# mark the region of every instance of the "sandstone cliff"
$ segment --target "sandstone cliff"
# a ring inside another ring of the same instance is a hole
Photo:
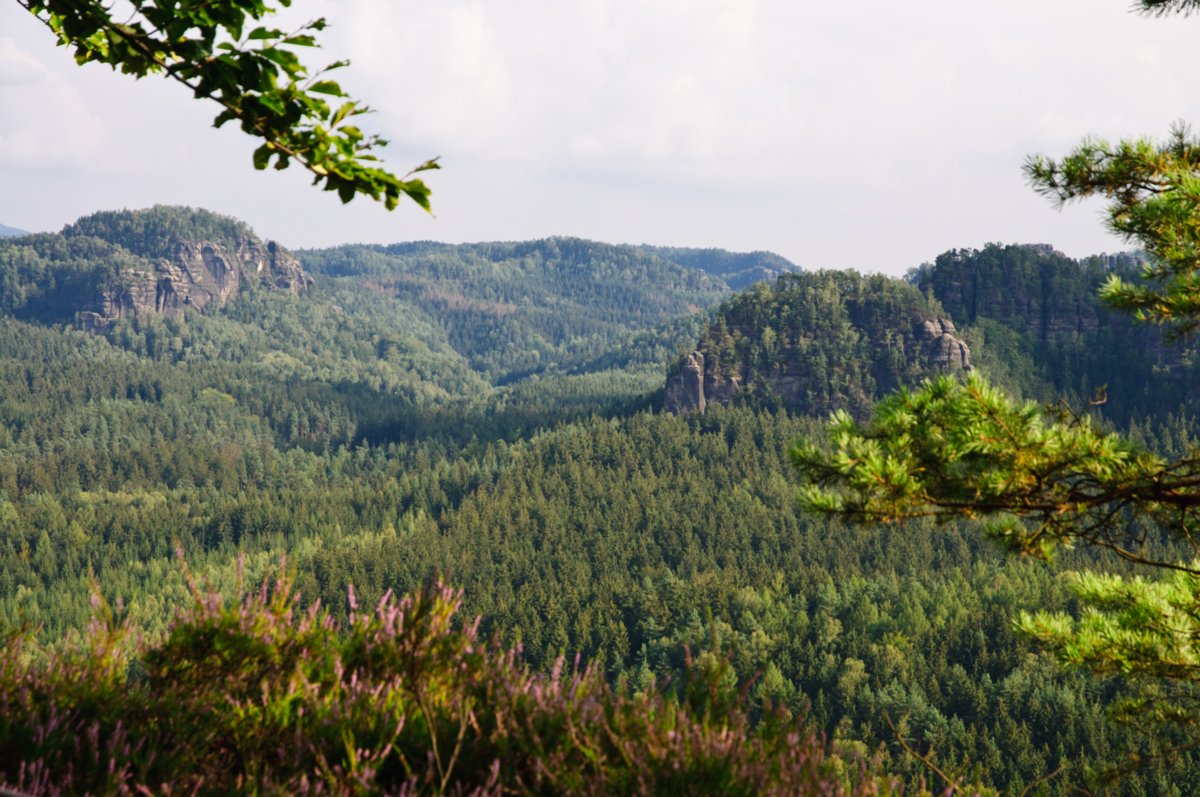
[[[782,278],[773,288],[749,291],[728,302],[694,350],[684,356],[667,376],[663,408],[674,413],[703,412],[714,404],[726,405],[736,401],[759,407],[787,409],[794,412],[821,414],[840,408],[862,416],[882,393],[937,373],[968,372],[973,368],[970,351],[949,319],[933,317],[923,298],[909,286],[842,271]]]
[[[918,336],[931,365],[935,369],[945,371],[961,371],[968,372],[973,369],[970,358],[970,352],[966,343],[956,336],[958,332],[951,321],[942,318],[921,322]]]
[[[243,290],[254,286],[299,295],[311,285],[298,260],[275,242],[263,242],[239,224],[237,234],[222,240],[204,240],[175,235],[164,241],[156,241],[153,250],[140,257],[138,267],[125,267],[100,285],[96,295],[84,300],[76,318],[82,326],[101,332],[116,319],[146,313],[175,315],[189,308],[203,312],[223,307]]]

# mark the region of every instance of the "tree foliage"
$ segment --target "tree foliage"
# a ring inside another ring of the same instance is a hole
[[[464,611],[537,673],[576,653],[609,683],[686,702],[695,668],[711,668],[754,726],[783,709],[842,750],[873,754],[913,792],[934,775],[898,745],[888,717],[919,752],[936,746],[938,766],[955,777],[1015,794],[1067,761],[1071,765],[1041,793],[1066,795],[1083,768],[1151,748],[1127,729],[1105,725],[1103,712],[1120,694],[1110,682],[1098,689],[1080,673],[1056,672],[1008,622],[1022,610],[1067,610],[1072,596],[1050,571],[1005,558],[964,524],[945,527],[914,518],[893,538],[793,510],[796,488],[784,455],[789,440],[818,432],[821,422],[787,410],[765,412],[753,402],[685,417],[646,411],[672,358],[701,333],[705,308],[729,295],[721,280],[627,248],[569,240],[462,246],[411,244],[299,253],[316,282],[304,295],[247,290],[223,310],[120,319],[102,336],[71,328],[69,312],[43,319],[32,307],[110,263],[148,269],[145,257],[166,256],[174,237],[222,240],[245,229],[221,217],[164,209],[148,214],[97,214],[56,235],[33,236],[0,246],[0,281],[13,287],[0,331],[0,625],[37,628],[25,649],[68,650],[83,644],[95,586],[157,645],[177,607],[193,600],[176,562],[176,543],[215,591],[236,595],[239,553],[252,580],[268,572],[286,551],[307,606],[318,598],[345,630],[352,583],[363,605],[418,589],[440,575],[463,588]],[[771,369],[791,358],[825,365],[830,382],[873,397],[884,382],[854,361],[864,338],[885,344],[889,327],[904,337],[932,305],[910,285],[884,278],[825,274],[731,297],[717,312],[742,333],[750,367]],[[1171,417],[1165,404],[1148,411],[1140,428],[1147,447],[1188,444],[1191,423]],[[1157,764],[1131,779],[1127,794],[1151,792],[1163,780],[1184,782],[1200,768],[1195,755]],[[1081,292],[1063,262],[1045,300],[1056,306]],[[1011,285],[1015,296],[1040,289],[1041,273],[1030,266]],[[1060,550],[1060,560],[1077,568],[1095,565],[1087,549]],[[1029,325],[1016,315],[991,329],[1011,332]],[[1016,384],[1040,384],[1043,374],[1033,369]],[[777,331],[774,350],[758,332]]]
[[[1101,431],[1091,416],[1061,412],[1046,414],[1035,402],[1015,402],[974,374],[964,382],[942,377],[914,391],[901,390],[879,403],[869,424],[860,427],[844,412],[835,413],[828,427],[831,451],[802,440],[791,450],[792,461],[811,482],[802,490],[802,501],[809,509],[839,513],[863,523],[929,515],[942,519],[983,516],[995,519],[990,530],[1019,552],[1048,557],[1056,546],[1082,541],[1103,547],[1135,562],[1148,562],[1142,550],[1154,529],[1167,528],[1189,544],[1200,501],[1200,463],[1191,458],[1169,463],[1113,433]],[[1157,566],[1177,568],[1176,562],[1154,560]]]
[[[347,64],[339,61],[313,70],[300,57],[302,50],[319,46],[315,35],[326,27],[325,19],[315,19],[290,32],[263,23],[277,10],[291,5],[291,0],[137,0],[121,7],[94,0],[17,0],[55,34],[60,44],[72,50],[78,64],[101,63],[138,78],[153,74],[165,76],[189,88],[196,98],[213,100],[222,108],[213,125],[237,122],[243,131],[262,141],[252,156],[255,169],[285,169],[294,161],[313,173],[315,181],[347,203],[358,195],[369,196],[393,210],[404,196],[429,211],[430,188],[415,173],[438,168],[436,159],[425,162],[401,178],[383,168],[376,153],[387,141],[360,129],[355,122],[370,109],[348,95],[328,73]]]
[[[977,376],[962,383],[942,379],[882,401],[870,422],[860,425],[840,414],[829,423],[827,444],[797,443],[792,460],[809,481],[802,494],[806,507],[859,520],[888,520],[915,515],[987,519],[990,530],[1017,551],[1044,556],[1078,541],[1114,552],[1122,558],[1170,572],[1159,581],[1088,572],[1069,576],[1083,609],[1078,619],[1062,613],[1023,614],[1017,627],[1045,644],[1066,665],[1126,677],[1138,690],[1133,698],[1117,703],[1117,716],[1154,731],[1160,753],[1194,745],[1200,714],[1200,675],[1194,643],[1200,607],[1200,565],[1196,563],[1195,514],[1200,502],[1200,452],[1169,462],[1098,426],[1090,416],[1012,401]],[[1034,188],[1061,203],[1098,194],[1109,199],[1108,227],[1142,246],[1148,258],[1139,281],[1111,274],[1098,293],[1107,305],[1185,335],[1200,327],[1200,144],[1186,126],[1177,125],[1164,145],[1136,139],[1113,144],[1090,138],[1060,161],[1035,155],[1025,167]],[[1193,12],[1196,3],[1143,0],[1141,10],[1157,14]],[[1116,764],[1139,764],[1141,756],[1132,753]],[[1192,735],[1184,740],[1171,734],[1181,729]],[[1100,390],[1094,404],[1105,402]]]
[[[1140,319],[1169,324],[1184,333],[1200,328],[1200,275],[1196,274],[1200,256],[1200,225],[1196,211],[1200,203],[1200,143],[1185,124],[1175,125],[1167,141],[1159,145],[1145,139],[1124,140],[1116,144],[1090,138],[1060,161],[1034,155],[1026,164],[1026,172],[1036,189],[1061,203],[1098,194],[1110,198],[1107,225],[1113,232],[1142,246],[1149,257],[1139,284],[1113,274],[1101,289],[1101,296],[1112,307],[1133,313]]]

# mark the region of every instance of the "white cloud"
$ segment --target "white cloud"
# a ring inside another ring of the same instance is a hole
[[[358,0],[337,7],[348,12],[331,32],[331,46],[352,56],[354,73],[343,75],[345,84],[368,84],[364,93],[380,111],[380,119],[394,129],[392,137],[411,144],[470,152],[483,148],[510,129],[513,113],[510,81],[504,53],[497,40],[484,4],[477,2],[416,3],[398,0]]]
[[[89,111],[78,89],[69,82],[49,70],[32,54],[7,37],[0,37],[0,167],[36,170],[81,165],[103,148],[106,133],[104,124]]]
[[[845,265],[901,271],[947,248],[1000,240],[1044,240],[1076,254],[1119,245],[1102,232],[1094,208],[1057,214],[1025,187],[1020,168],[1026,152],[1060,154],[1085,135],[1163,134],[1175,118],[1200,119],[1200,98],[1189,85],[1200,60],[1193,43],[1199,19],[1146,20],[1127,13],[1127,0],[918,0],[827,4],[766,0],[297,0],[286,21],[326,15],[326,59],[350,57],[354,65],[337,76],[346,88],[380,110],[361,125],[392,140],[388,161],[400,169],[440,153],[446,171],[431,175],[437,220],[404,211],[390,215],[304,190],[295,177],[255,174],[245,164],[250,144],[233,133],[215,140],[206,128],[211,113],[171,86],[154,87],[78,69],[57,53],[62,66],[48,70],[50,43],[42,30],[12,24],[17,4],[0,2],[0,29],[10,38],[0,58],[0,138],[17,159],[0,154],[0,177],[12,185],[16,167],[43,168],[35,153],[55,152],[78,165],[81,184],[107,161],[110,182],[98,205],[162,198],[241,213],[293,245],[356,239],[528,237],[564,233],[614,240],[771,248],[808,265]],[[0,221],[27,226],[27,190],[0,197]]]

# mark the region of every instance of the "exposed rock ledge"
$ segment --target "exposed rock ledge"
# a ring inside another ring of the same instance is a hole
[[[312,285],[296,258],[274,242],[264,243],[252,236],[238,239],[233,252],[224,244],[208,241],[179,241],[173,258],[153,265],[151,269],[125,271],[99,293],[91,307],[78,314],[80,325],[100,332],[117,319],[141,313],[176,315],[188,307],[202,311],[210,307],[219,309],[235,297],[246,284],[256,282],[267,289],[285,291],[298,295]]]
[[[934,368],[947,371],[959,370],[968,372],[973,370],[968,345],[957,336],[957,332],[952,322],[947,319],[937,319],[922,322],[920,332],[926,355]]]
[[[695,350],[684,358],[678,369],[668,377],[665,390],[664,410],[674,413],[704,412],[710,404],[728,405],[744,384],[758,378],[764,378],[773,390],[791,404],[795,403],[804,390],[805,375],[790,367],[783,374],[760,377],[752,373],[718,374],[706,360],[705,351]],[[926,366],[934,372],[969,372],[973,369],[968,345],[959,337],[952,322],[946,318],[921,321],[913,330]]]

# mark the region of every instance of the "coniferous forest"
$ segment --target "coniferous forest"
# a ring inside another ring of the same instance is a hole
[[[773,254],[609,245],[574,239],[467,245],[411,243],[288,253],[235,220],[193,209],[98,212],[56,233],[0,238],[0,754],[0,784],[31,793],[201,792],[332,793],[940,793],[948,787],[1005,794],[1191,794],[1200,786],[1200,763],[1183,726],[1167,737],[1112,718],[1129,685],[1063,668],[1013,625],[1020,611],[1079,609],[1061,573],[1081,569],[1133,572],[1083,546],[1058,551],[1052,563],[1009,555],[972,520],[856,524],[800,511],[790,445],[820,435],[831,411],[863,418],[886,392],[977,371],[1011,395],[1063,407],[1167,457],[1190,452],[1200,396],[1198,347],[1101,306],[1095,291],[1109,276],[1137,274],[1138,255],[1072,260],[1044,245],[950,250],[900,278],[801,269]],[[1169,558],[1173,542],[1153,537],[1146,545]]]

